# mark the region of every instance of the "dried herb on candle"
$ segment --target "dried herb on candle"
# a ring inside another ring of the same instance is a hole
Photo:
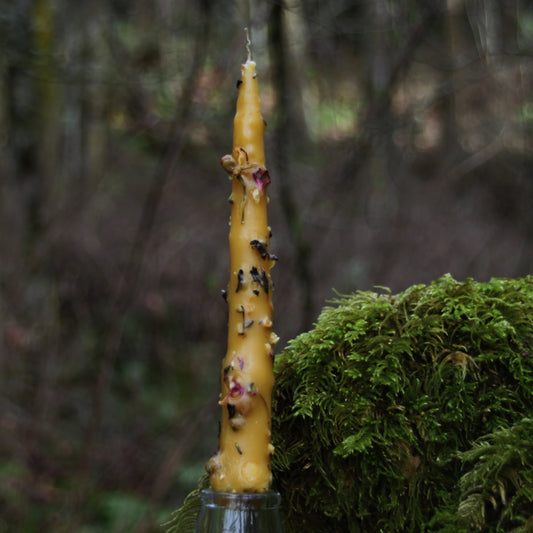
[[[228,403],[227,405],[228,415],[229,419],[231,419],[235,416],[236,412],[235,405]]]
[[[241,289],[244,282],[244,273],[242,269],[239,269],[237,276],[237,284],[236,291],[234,292],[239,292],[240,288]]]
[[[250,271],[250,275],[252,276],[252,280],[258,282],[264,290],[267,295],[269,288],[268,276],[264,269],[258,270],[257,271],[257,267],[252,267]]]
[[[265,271],[262,268],[260,272],[256,267],[252,267],[250,271],[251,277],[252,275],[252,280],[259,283],[266,293],[268,294],[268,278]]]
[[[256,239],[250,241],[251,248],[258,251],[262,259],[266,259],[269,255],[268,251],[267,250],[267,244],[260,241]]]
[[[238,443],[236,442],[235,441],[235,446],[237,450],[237,451],[241,456],[243,453]]]
[[[236,83],[236,88],[239,89],[240,85],[244,82],[240,79],[238,79]]]
[[[254,265],[250,271],[251,277],[252,275],[252,280],[259,283],[265,292],[267,295],[269,291],[269,283],[268,276],[265,270],[261,268],[259,271]]]
[[[221,295],[225,302],[227,303],[227,290],[223,289],[222,291],[221,289]]]
[[[246,321],[245,316],[245,310],[243,305],[242,305],[235,311],[242,314],[242,323],[239,327],[238,335],[244,335],[246,329],[253,325],[254,321],[255,320],[250,320]]]
[[[269,292],[269,282],[267,274],[262,268],[259,274],[259,282],[267,295]]]
[[[250,271],[251,277],[252,275],[252,280],[256,282],[260,282],[260,276],[257,267],[253,266]]]

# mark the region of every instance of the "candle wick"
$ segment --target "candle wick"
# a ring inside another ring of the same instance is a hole
[[[248,62],[251,61],[251,42],[249,34],[249,31],[247,27],[244,28],[244,29],[246,37],[246,44],[247,56],[247,60]]]

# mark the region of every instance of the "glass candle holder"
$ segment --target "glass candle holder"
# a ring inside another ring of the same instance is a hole
[[[218,492],[204,489],[201,493],[201,508],[194,533],[282,533],[279,509],[281,498],[279,493],[271,491],[263,493],[238,493]]]

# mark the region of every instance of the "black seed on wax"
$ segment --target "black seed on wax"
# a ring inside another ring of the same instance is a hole
[[[232,404],[228,403],[227,405],[228,415],[229,419],[231,419],[235,416],[236,412],[235,406]]]
[[[225,289],[221,290],[221,294],[225,302],[226,301],[227,303],[227,290],[223,290]]]
[[[235,441],[235,446],[239,454],[242,455],[243,452],[242,451],[238,443],[236,442]]]

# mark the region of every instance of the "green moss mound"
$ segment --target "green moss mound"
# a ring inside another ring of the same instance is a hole
[[[342,297],[323,310],[314,329],[294,339],[277,358],[273,416],[274,456],[273,469],[277,488],[282,494],[285,532],[371,532],[533,531],[533,522],[533,281],[531,277],[515,280],[494,279],[487,283],[457,282],[449,275],[430,284],[413,286],[401,294],[362,292]]]

